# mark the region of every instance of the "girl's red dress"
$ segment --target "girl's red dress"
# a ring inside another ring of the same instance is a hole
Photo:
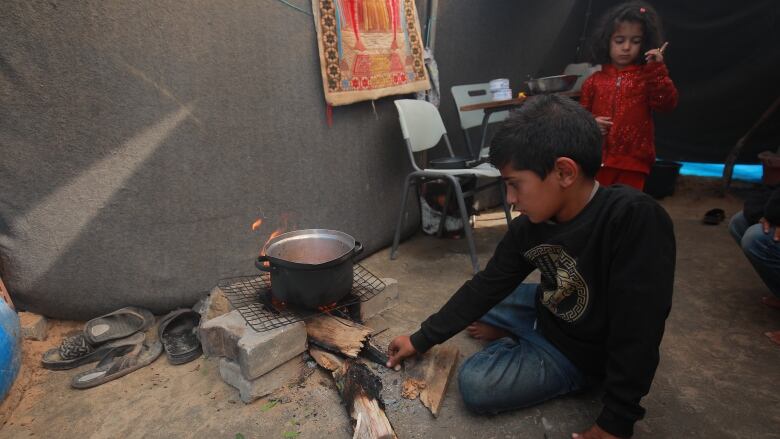
[[[593,74],[582,85],[580,101],[595,117],[602,116],[611,117],[612,125],[604,138],[602,163],[604,167],[613,168],[617,170],[638,172],[648,175],[655,160],[654,127],[651,111],[667,112],[675,108],[678,101],[678,93],[669,75],[665,64],[661,62],[653,62],[643,65],[632,65],[620,70],[610,64],[603,65],[602,70]]]

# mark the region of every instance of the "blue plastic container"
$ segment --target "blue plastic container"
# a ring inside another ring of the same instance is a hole
[[[0,402],[4,400],[13,384],[20,368],[21,356],[21,336],[20,323],[17,315],[1,297],[0,299]]]

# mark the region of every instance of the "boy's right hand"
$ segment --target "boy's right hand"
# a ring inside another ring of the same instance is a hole
[[[417,352],[411,342],[409,336],[405,335],[403,336],[399,336],[392,340],[388,347],[388,352],[389,360],[387,366],[389,368],[395,368],[403,359],[416,354]]]
[[[595,119],[598,125],[602,135],[606,135],[609,129],[613,124],[610,117],[600,116],[596,116]]]

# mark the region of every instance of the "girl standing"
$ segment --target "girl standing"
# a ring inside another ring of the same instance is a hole
[[[604,137],[602,167],[595,178],[603,185],[625,184],[641,190],[655,160],[654,127],[651,111],[669,112],[677,106],[678,94],[663,61],[663,54],[666,44],[660,45],[663,39],[660,20],[655,10],[645,3],[633,2],[619,5],[607,11],[595,33],[592,63],[602,63],[602,70],[593,74],[582,85],[580,102],[594,115]]]

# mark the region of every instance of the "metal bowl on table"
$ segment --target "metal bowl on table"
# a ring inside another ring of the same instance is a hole
[[[526,81],[531,94],[538,94],[562,92],[572,89],[580,75],[558,75],[556,76],[545,77],[533,79]]]

